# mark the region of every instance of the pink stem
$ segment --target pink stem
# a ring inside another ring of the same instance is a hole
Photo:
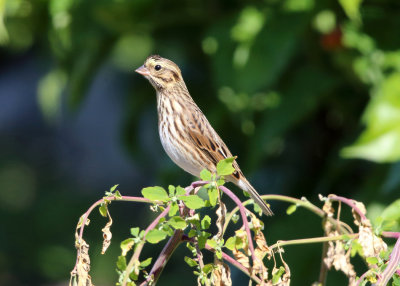
[[[387,266],[381,275],[378,279],[376,285],[383,286],[387,285],[387,284],[397,270],[398,267],[400,263],[400,238],[398,238],[390,256],[390,258],[387,264]]]
[[[399,239],[400,237],[400,232],[388,232],[384,231],[383,233],[382,231],[382,236],[386,237],[387,238],[394,238]]]
[[[348,199],[344,197],[333,195],[329,195],[329,197],[327,197],[331,200],[338,201],[340,201],[348,205],[357,212],[362,219],[362,220],[366,220],[367,219],[365,215],[356,205],[353,201],[354,200]]]
[[[231,191],[227,188],[223,186],[219,186],[219,188],[233,200],[237,205],[241,214],[242,219],[244,227],[246,231],[248,238],[249,247],[251,252],[253,261],[257,259],[255,255],[253,242],[249,226],[248,225],[247,217],[246,215],[245,208],[242,203],[236,195]]]
[[[261,283],[261,281],[258,277],[254,276],[252,276],[248,269],[239,262],[227,254],[221,251],[223,260],[224,260],[235,266],[237,268],[250,277],[255,281],[258,283]],[[206,243],[205,248],[208,250],[214,252],[215,250],[207,244]]]

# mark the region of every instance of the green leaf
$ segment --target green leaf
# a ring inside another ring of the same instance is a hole
[[[206,169],[203,169],[200,174],[200,176],[201,180],[206,181],[211,181],[212,174],[211,173],[211,172]]]
[[[166,238],[167,234],[165,231],[156,229],[153,229],[148,232],[146,236],[146,241],[147,241],[154,244],[159,242]]]
[[[218,250],[215,252],[215,256],[216,255],[218,259],[222,260],[222,251],[220,250]]]
[[[131,250],[135,243],[133,238],[128,238],[121,242],[120,246],[122,250],[122,256],[126,256],[127,253]]]
[[[117,200],[118,199],[122,199],[122,195],[121,194],[117,189],[114,194]]]
[[[203,270],[202,268],[203,273],[207,274],[210,273],[213,268],[213,264],[211,263],[204,265]]]
[[[274,274],[273,275],[272,280],[272,284],[274,284],[278,283],[281,277],[285,272],[285,268],[281,266],[280,266],[279,270]]]
[[[361,2],[364,0],[339,0],[339,2],[347,16],[352,20],[355,21],[360,21],[360,10]]]
[[[186,256],[185,255],[184,260],[190,267],[194,267],[198,265],[198,263],[193,259],[189,257]]]
[[[204,215],[206,216],[202,219],[201,224],[202,229],[208,229],[211,223],[211,219],[208,215]]]
[[[254,212],[258,214],[260,216],[262,216],[262,210],[261,208],[257,203],[253,202],[253,204]]]
[[[99,206],[99,210],[100,214],[104,217],[107,217],[107,204],[105,203],[101,203],[100,208]]]
[[[202,231],[200,236],[198,236],[198,244],[200,249],[203,249],[204,248],[207,241],[207,238],[211,236],[211,234],[207,232],[203,231]]]
[[[134,237],[138,237],[139,233],[139,229],[140,231],[139,227],[134,227],[136,228],[131,228],[130,231],[132,236]]]
[[[239,221],[240,217],[238,214],[234,214],[232,217],[232,222],[235,223],[235,224]]]
[[[168,188],[169,192],[169,196],[171,197],[175,195],[175,187],[173,185],[169,185]]]
[[[151,264],[152,258],[151,256],[150,258],[148,258],[140,263],[140,267],[143,267],[144,268]]]
[[[384,209],[381,215],[383,221],[399,221],[400,223],[400,199],[398,199],[392,203],[387,207]]]
[[[125,270],[127,265],[126,262],[126,257],[122,255],[117,257],[119,258],[118,259],[116,264],[118,269],[122,271],[124,271]]]
[[[358,239],[357,241],[356,239],[351,242],[351,257],[353,257],[357,254],[359,254],[361,257],[363,254],[363,250],[361,245],[358,241]]]
[[[115,185],[110,188],[110,192],[113,193],[119,185],[120,184],[117,184]]]
[[[217,167],[217,174],[220,176],[224,176],[231,175],[235,170],[232,165],[235,159],[235,157],[231,157],[222,160],[218,162]]]
[[[177,187],[176,188],[176,196],[181,196],[186,194],[186,193],[185,189],[179,186]]]
[[[394,72],[384,80],[378,87],[373,89],[372,96],[370,101],[363,115],[362,120],[366,127],[365,129],[353,145],[346,147],[341,151],[341,155],[346,158],[361,158],[377,162],[394,162],[400,160],[400,96],[400,72]]]
[[[213,239],[208,239],[207,242],[207,244],[211,247],[215,249],[218,245],[216,241]]]
[[[142,189],[142,195],[146,198],[152,201],[158,201],[167,202],[169,199],[169,197],[167,193],[162,187],[156,186],[154,187],[149,187]]]
[[[379,261],[378,258],[374,257],[367,257],[366,260],[367,263],[370,264],[378,264]]]
[[[290,215],[296,211],[297,207],[297,205],[295,204],[293,204],[289,206],[286,211],[287,215]]]
[[[172,202],[170,206],[169,215],[171,217],[175,215],[179,209],[179,207],[177,203],[176,202]]]
[[[236,237],[234,236],[227,239],[229,240],[226,241],[224,246],[230,250],[232,250],[230,251],[234,250],[236,242]]]
[[[392,286],[400,286],[400,276],[398,274],[394,274],[392,277],[393,281],[392,284],[393,282]]]
[[[198,209],[204,207],[205,204],[203,199],[196,195],[189,195],[187,196],[180,196],[179,199],[183,201],[188,208],[193,209]]]
[[[168,222],[170,225],[176,229],[181,229],[181,230],[185,229],[187,225],[185,220],[182,218],[178,216],[173,216]]]
[[[208,191],[209,201],[211,205],[211,206],[215,206],[218,198],[218,191],[219,193],[218,189],[214,188],[210,188]]]
[[[192,229],[191,229],[188,234],[188,237],[191,238],[197,235],[197,234],[196,230]]]

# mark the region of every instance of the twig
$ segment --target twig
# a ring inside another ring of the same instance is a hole
[[[387,285],[387,284],[394,274],[400,264],[400,237],[399,237],[391,253],[390,258],[385,269],[378,279],[377,283],[375,285],[379,286],[383,286]]]
[[[151,279],[155,283],[160,276],[166,264],[179,244],[182,242],[183,230],[175,230],[173,235],[170,238],[158,257],[156,261],[153,265],[147,279],[140,285],[146,285]],[[205,184],[208,182],[200,181],[196,181],[189,186],[185,188],[186,194],[187,195],[197,187]],[[147,229],[151,230],[150,226],[154,225],[153,228],[158,224],[159,218],[160,220],[165,211],[166,213],[164,216],[168,213],[170,206],[168,206],[157,218],[146,230],[145,234],[147,234]],[[143,247],[143,243],[137,247],[135,253],[140,246],[139,253],[136,259],[138,259],[141,251]],[[188,211],[188,208],[185,208],[182,215],[185,216]],[[129,263],[133,265],[134,261],[132,257]],[[130,271],[127,275],[129,276]],[[124,279],[128,276],[125,276],[124,278]],[[127,270],[129,265],[128,263]]]
[[[329,195],[328,197],[330,200],[342,202],[346,204],[356,211],[359,216],[361,217],[362,221],[366,220],[367,219],[365,215],[356,205],[352,199],[347,199],[347,198],[335,195]]]
[[[139,260],[139,257],[144,245],[147,233],[151,230],[155,228],[158,224],[161,218],[165,217],[168,213],[170,209],[170,205],[165,208],[163,212],[161,212],[157,218],[146,228],[144,235],[141,242],[137,245],[135,251],[130,260],[127,266],[125,271],[125,275],[122,284],[124,286],[126,286],[127,281],[130,273],[133,271],[134,263]]]
[[[153,265],[151,270],[149,274],[149,278],[145,281],[140,284],[142,286],[147,285],[147,284],[150,280],[155,284],[160,276],[166,264],[179,244],[183,241],[182,239],[183,231],[181,230],[175,230],[173,235],[170,238],[155,262]]]
[[[222,258],[229,263],[233,265],[256,282],[256,283],[260,284],[261,282],[261,280],[256,276],[251,274],[245,266],[244,266],[239,262],[225,253],[221,251],[222,255]],[[206,249],[210,251],[215,252],[215,249],[206,244],[205,247]]]
[[[319,237],[302,239],[298,239],[283,241],[279,241],[271,246],[270,247],[271,250],[275,248],[280,247],[287,245],[297,245],[314,243],[318,243],[331,241],[342,240],[350,238],[352,239],[358,237],[358,233],[356,234],[348,234],[336,236],[324,237]]]
[[[329,246],[328,242],[323,242],[323,248],[322,252],[320,270],[318,282],[322,286],[326,284],[326,281],[328,269],[327,265],[324,261],[325,257],[326,257]]]
[[[219,186],[219,188],[233,200],[237,205],[241,214],[243,225],[247,234],[249,246],[253,261],[257,260],[258,259],[255,254],[254,247],[250,230],[247,219],[245,208],[242,203],[239,199],[234,193],[224,186]]]

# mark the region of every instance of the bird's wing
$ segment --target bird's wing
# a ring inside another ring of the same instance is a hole
[[[197,118],[193,118],[189,119],[188,130],[189,137],[197,148],[201,152],[210,160],[211,164],[214,168],[213,169],[209,168],[209,170],[213,172],[216,171],[215,167],[219,161],[233,156],[225,144],[215,131],[211,126],[205,117],[203,117],[204,122],[200,122],[203,119]],[[233,165],[236,170],[233,175],[234,177],[239,178],[241,171],[235,160]],[[195,124],[199,122],[200,124]]]

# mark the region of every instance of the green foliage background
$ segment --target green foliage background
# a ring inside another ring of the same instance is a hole
[[[323,0],[206,1],[152,0],[0,0],[0,77],[10,75],[22,85],[28,79],[20,67],[28,60],[34,60],[37,72],[30,75],[36,82],[32,95],[43,126],[52,133],[78,116],[89,102],[88,93],[99,84],[96,80],[103,73],[117,79],[116,94],[107,94],[110,102],[123,102],[120,121],[115,132],[119,152],[135,167],[134,179],[119,187],[122,194],[136,195],[146,185],[188,184],[192,179],[172,164],[163,152],[157,133],[155,92],[148,82],[133,72],[153,52],[178,62],[193,97],[239,161],[244,171],[260,193],[279,193],[298,197],[305,196],[316,203],[318,194],[335,193],[363,201],[367,205],[371,218],[377,217],[384,207],[399,197],[400,184],[400,4],[395,0]],[[46,151],[47,139],[25,119],[26,130],[22,136],[13,134],[12,126],[2,121],[0,161],[0,212],[2,219],[0,235],[0,285],[38,285],[67,281],[74,262],[74,228],[79,216],[119,178],[106,174],[109,185],[79,184],[80,178],[63,176],[63,170]],[[145,226],[150,220],[149,211],[143,207],[113,204],[111,210],[115,223],[112,229],[114,244],[105,256],[100,255],[101,226],[105,221],[93,217],[87,240],[92,246],[92,275],[96,284],[107,285],[116,281],[115,265],[119,244],[133,226]],[[276,217],[265,219],[267,241],[323,235],[319,220],[300,210],[288,218],[285,213],[286,206],[272,204]],[[289,247],[286,256],[292,271],[294,285],[310,285],[318,276],[321,246]],[[195,281],[183,259],[183,250],[176,254],[160,280],[160,285],[175,285],[181,281]],[[329,285],[340,285],[346,278],[333,272],[328,275]],[[36,154],[26,153],[27,146],[41,146]],[[108,120],[97,113],[98,129]],[[101,155],[103,150],[101,144],[93,146],[93,153]],[[234,272],[234,278],[240,286],[242,274]],[[149,255],[156,255],[159,249],[149,250]],[[0,95],[7,96],[7,89],[2,89]],[[18,71],[10,74],[11,67]]]

